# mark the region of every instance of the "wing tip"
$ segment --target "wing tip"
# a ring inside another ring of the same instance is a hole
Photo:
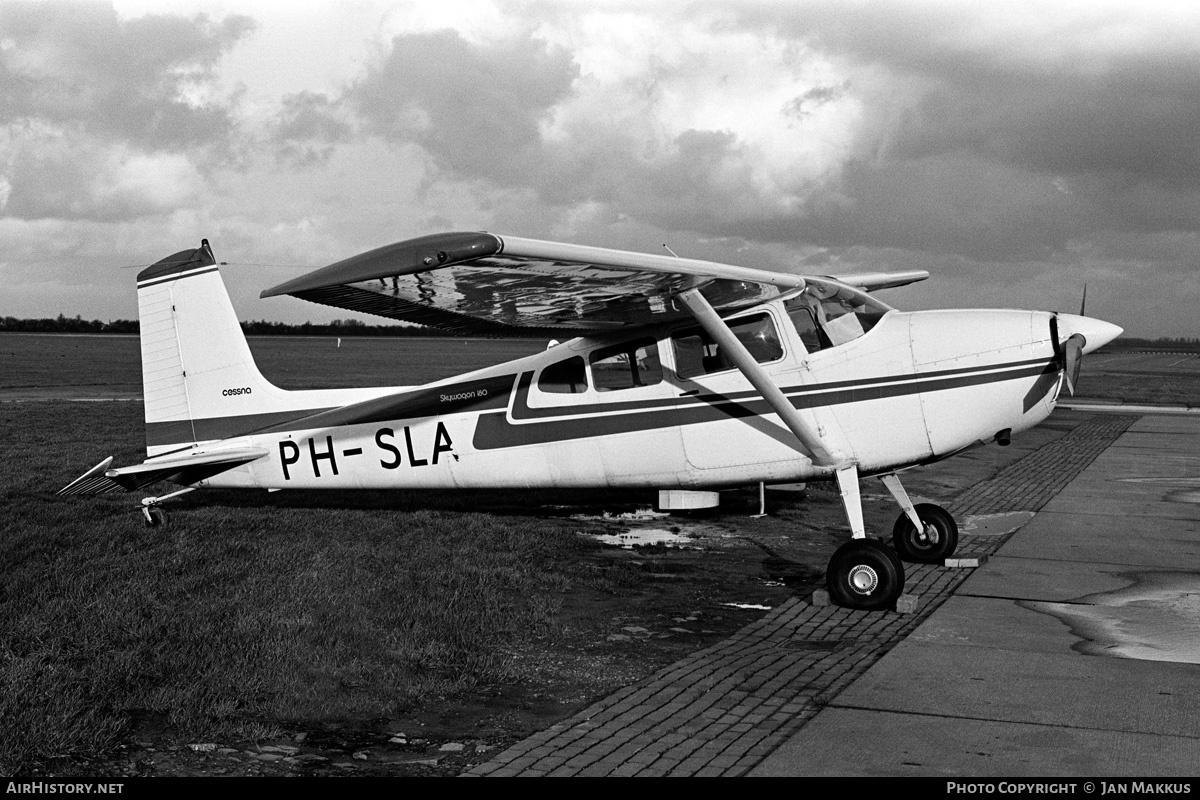
[[[835,281],[856,287],[868,292],[882,289],[895,288],[925,280],[931,276],[928,270],[907,270],[895,272],[884,272],[831,276]]]
[[[499,236],[484,232],[448,232],[409,239],[380,247],[348,258],[265,290],[259,294],[262,299],[283,295],[291,295],[301,291],[327,288],[338,285],[371,280],[389,276],[438,268],[499,253],[503,248],[503,243]]]

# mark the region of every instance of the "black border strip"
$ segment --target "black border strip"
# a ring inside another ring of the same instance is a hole
[[[477,450],[489,450],[641,431],[668,425],[684,426],[730,418],[745,418],[773,413],[768,403],[761,398],[740,402],[723,396],[719,402],[679,407],[660,408],[642,413],[598,415],[584,418],[560,419],[515,424],[503,413],[481,414],[472,443]],[[843,388],[819,393],[811,392],[789,398],[793,406],[798,409],[839,405],[995,383],[1042,375],[1056,370],[1052,361],[1039,360],[1019,369],[984,373],[980,371],[928,380],[914,380],[888,385],[873,380],[847,387],[848,382],[838,382]],[[528,389],[523,377],[517,396]]]
[[[683,407],[757,400],[761,396],[754,390],[743,390],[726,394],[711,393],[655,399],[618,402],[600,402],[574,406],[532,407],[527,403],[534,372],[522,373],[512,411],[512,419],[519,422],[561,418],[565,415],[583,415]],[[781,387],[781,391],[796,403],[795,398],[815,396],[824,397],[846,389],[858,389],[913,384],[926,385],[948,377],[971,375],[995,374],[1046,364],[1045,358],[1006,363],[875,378],[855,379],[808,385],[799,384]],[[812,407],[810,403],[796,407]]]
[[[192,277],[213,272],[219,271],[218,266],[212,266],[194,271],[185,271],[171,274],[165,277],[155,279],[138,283],[137,287],[139,290],[163,283]]]

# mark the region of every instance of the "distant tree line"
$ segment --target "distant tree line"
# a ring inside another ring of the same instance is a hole
[[[244,332],[248,335],[305,336],[333,336],[342,337],[365,336],[444,336],[443,332],[427,327],[400,324],[380,325],[369,325],[353,319],[338,319],[326,324],[316,324],[309,322],[297,325],[284,323],[263,321],[245,321],[240,323]],[[85,320],[78,315],[71,319],[60,313],[56,318],[21,319],[10,316],[0,318],[0,332],[80,333],[95,334],[113,333],[124,334],[137,334],[141,330],[137,320]]]
[[[139,332],[139,322],[131,320],[118,320],[105,322],[100,320],[85,320],[80,316],[69,318],[60,313],[57,318],[23,319],[7,316],[0,319],[0,332],[38,332],[61,333],[117,333],[126,334]]]
[[[336,319],[327,324],[316,324],[308,322],[297,325],[265,321],[244,321],[239,324],[247,335],[303,336],[330,336],[347,337],[360,336],[381,337],[432,336],[447,336],[444,331],[423,326],[401,324],[379,325],[370,325],[354,319]]]
[[[365,336],[378,337],[445,336],[443,331],[423,326],[399,324],[369,325],[354,319],[336,319],[326,324],[303,323],[299,325],[261,320],[245,321],[240,323],[246,335],[297,336],[329,336],[344,337]],[[85,320],[77,314],[73,319],[60,314],[55,318],[21,319],[10,316],[0,318],[0,332],[78,333],[95,334],[137,334],[141,328],[137,320]],[[1109,349],[1149,349],[1200,352],[1200,338],[1183,337],[1150,339],[1123,336],[1108,346]]]
[[[1109,349],[1140,349],[1171,350],[1185,352],[1195,352],[1200,351],[1200,338],[1177,337],[1173,338],[1166,337],[1155,339],[1142,338],[1122,336],[1108,346]]]

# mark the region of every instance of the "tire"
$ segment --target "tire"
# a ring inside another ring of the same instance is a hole
[[[149,506],[143,509],[143,514],[146,527],[158,527],[166,525],[167,521],[167,513],[157,506]]]
[[[832,601],[840,606],[862,610],[881,610],[893,607],[903,591],[905,579],[903,564],[892,550],[878,540],[864,539],[854,539],[839,548],[831,558],[827,571],[827,587]]]
[[[923,535],[918,532],[906,515],[902,513],[896,521],[893,531],[893,544],[897,553],[904,561],[926,564],[937,564],[952,556],[958,545],[958,527],[952,516],[944,509],[934,504],[923,503],[915,506],[917,514],[927,527]]]

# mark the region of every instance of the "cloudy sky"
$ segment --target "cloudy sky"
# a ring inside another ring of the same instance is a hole
[[[1076,311],[1086,282],[1089,313],[1122,325],[1133,336],[1200,336],[1200,4],[1192,2],[872,2],[745,1],[517,2],[486,0],[287,2],[0,2],[0,315],[135,318],[134,267],[210,239],[243,319],[325,320],[346,314],[289,298],[257,299],[259,290],[366,249],[441,230],[480,230],[661,253],[664,242],[682,256],[817,273],[925,268],[931,280],[884,296],[901,308],[1014,307]]]

